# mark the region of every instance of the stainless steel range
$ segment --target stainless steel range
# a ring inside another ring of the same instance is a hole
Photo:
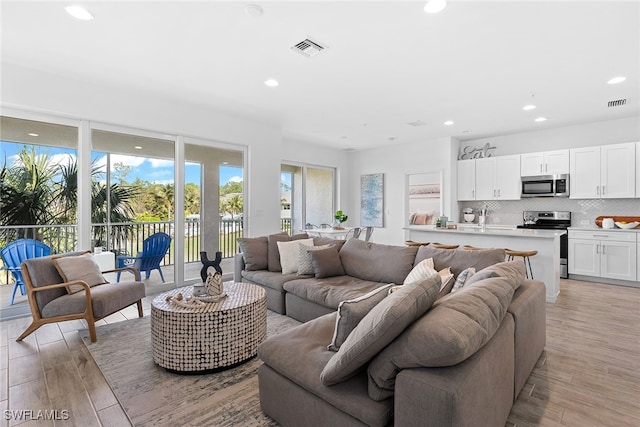
[[[571,212],[567,211],[523,211],[523,224],[516,226],[519,228],[534,229],[565,230],[571,226]],[[568,278],[568,234],[564,234],[560,239],[560,278]]]

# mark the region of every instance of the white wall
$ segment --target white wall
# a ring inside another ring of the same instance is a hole
[[[247,212],[248,226],[247,234],[252,236],[268,234],[279,231],[280,205],[279,200],[280,164],[282,158],[325,165],[336,164],[336,158],[344,157],[341,151],[306,145],[300,142],[282,144],[282,134],[278,127],[228,115],[184,100],[174,100],[161,97],[154,93],[136,91],[115,87],[109,87],[3,63],[1,79],[2,95],[2,106],[58,116],[94,121],[173,135],[178,134],[202,139],[248,147],[248,168],[247,172],[248,188]]]
[[[492,151],[492,155],[496,156],[574,148],[638,141],[640,140],[640,117],[630,117],[629,118],[596,122],[587,124],[547,129],[531,132],[490,137],[461,141],[459,145],[480,147],[488,142],[497,149]]]
[[[452,164],[451,157],[457,153],[457,141],[450,138],[440,138],[434,140],[416,143],[394,144],[384,147],[368,150],[350,152],[347,176],[349,203],[343,206],[350,218],[346,225],[355,226],[359,225],[360,211],[360,176],[365,174],[384,173],[384,227],[376,229],[373,236],[375,242],[390,244],[403,244],[406,235],[401,229],[406,225],[405,200],[405,176],[409,173],[422,173],[443,170],[443,194],[445,205],[444,215],[449,215],[452,210],[452,203],[448,189],[452,186]]]

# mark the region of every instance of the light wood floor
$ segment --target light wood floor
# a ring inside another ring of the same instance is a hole
[[[547,347],[513,408],[507,426],[640,426],[640,289],[569,280],[561,280],[561,296],[556,304],[547,304]],[[77,330],[86,328],[80,320],[43,327],[19,344],[14,340],[30,322],[30,317],[0,322],[0,410],[31,409],[35,411],[49,409],[70,410],[70,419],[63,425],[94,426],[129,426],[129,422],[102,375],[78,336]],[[134,306],[101,320],[101,324],[120,321],[138,316]],[[148,296],[144,303],[145,314],[149,315],[150,305]],[[3,425],[18,425],[18,421],[7,421],[1,416]],[[43,421],[20,425],[55,425]]]

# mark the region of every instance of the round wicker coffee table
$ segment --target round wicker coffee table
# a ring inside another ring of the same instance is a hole
[[[159,295],[152,301],[151,322],[152,351],[154,362],[168,370],[183,373],[200,373],[231,368],[257,355],[257,347],[266,337],[266,317],[267,311],[265,290],[259,286],[243,283],[224,283],[224,291],[228,296],[215,303],[210,303],[198,308],[184,308],[166,300],[167,295],[176,296],[181,293],[185,298],[193,293],[193,286],[182,287]]]

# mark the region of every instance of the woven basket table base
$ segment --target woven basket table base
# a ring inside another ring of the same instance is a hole
[[[152,351],[154,362],[166,369],[182,373],[196,373],[223,369],[235,366],[255,356],[259,344],[265,340],[267,310],[265,290],[258,286],[244,283],[224,283],[224,291],[228,296],[215,303],[210,303],[197,308],[185,308],[165,300],[170,295],[174,297],[181,293],[184,298],[193,294],[193,286],[182,287],[159,295],[152,301],[151,320]]]

